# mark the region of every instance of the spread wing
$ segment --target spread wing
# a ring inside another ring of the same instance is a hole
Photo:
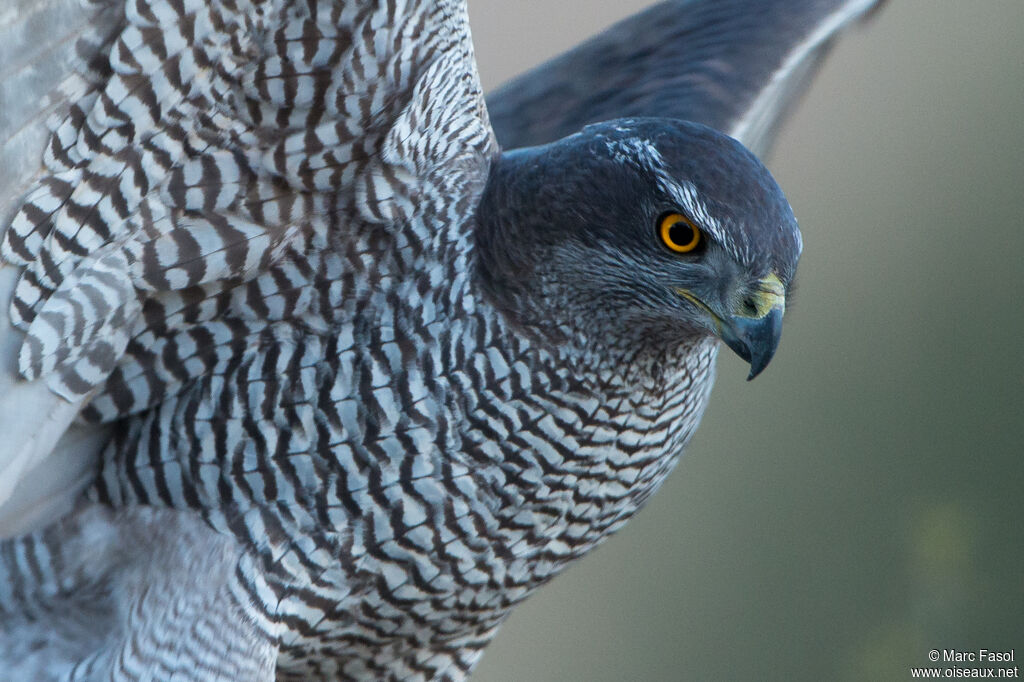
[[[74,0],[33,1],[17,0],[0,12],[0,237],[4,234],[25,193],[45,175],[44,160],[56,122],[81,117],[95,99],[110,70],[97,55],[107,52],[124,21],[122,9],[109,2],[80,3]],[[85,470],[103,435],[79,428],[68,434],[58,456],[54,448],[79,410],[80,401],[59,400],[41,381],[29,382],[20,377],[18,357],[26,334],[15,327],[7,310],[24,269],[0,258],[0,429],[4,435],[0,449],[0,537],[66,506],[67,500],[50,495],[50,490],[79,489],[89,477]],[[29,476],[34,467],[49,456],[53,459],[46,476]],[[87,453],[80,457],[70,455],[75,449]]]
[[[104,442],[103,427],[68,427],[79,413],[97,425],[152,407],[197,376],[215,373],[246,350],[260,330],[300,319],[329,295],[311,284],[326,254],[348,230],[386,229],[413,217],[421,197],[457,194],[481,179],[495,147],[479,86],[463,0],[381,3],[358,0],[15,0],[14,7],[0,13],[0,231],[0,312],[0,532],[90,477],[90,456]]]
[[[813,74],[836,34],[878,4],[879,0],[678,0],[659,4],[625,20],[570,51],[510,81],[487,98],[491,121],[501,146],[509,148],[545,143],[575,132],[590,123],[627,116],[665,116],[703,123],[734,136],[759,155],[768,150],[778,123]]]

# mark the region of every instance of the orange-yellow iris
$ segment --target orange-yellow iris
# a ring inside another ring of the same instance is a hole
[[[679,213],[671,213],[661,219],[659,233],[664,244],[673,251],[679,253],[688,253],[697,248],[701,241],[701,232],[691,220]]]

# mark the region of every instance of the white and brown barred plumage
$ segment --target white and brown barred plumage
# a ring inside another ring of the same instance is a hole
[[[632,232],[605,232],[601,216],[630,219],[667,202],[697,220],[733,279],[792,278],[800,241],[787,204],[761,165],[735,142],[704,128],[637,118],[592,128],[568,141],[499,156],[476,72],[464,2],[281,0],[20,0],[0,28],[13,36],[36,25],[63,29],[2,51],[5,218],[0,285],[11,291],[10,325],[0,331],[11,369],[0,385],[0,425],[11,435],[8,453],[0,451],[0,522],[11,532],[64,516],[44,529],[0,543],[0,659],[20,676],[47,679],[311,679],[466,676],[512,606],[624,523],[665,478],[697,426],[712,385],[717,335],[693,320],[700,311],[653,284],[656,275],[679,277],[689,264],[654,261]],[[670,111],[652,113],[627,86],[601,97],[605,74],[579,71],[603,107],[621,98],[620,116],[661,113],[717,126],[762,149],[780,112],[831,35],[872,3],[810,2],[772,8],[777,26],[733,20],[744,3],[666,3],[580,48],[583,58],[622,42],[627,64],[642,63],[648,27],[718,37],[677,66],[707,80],[700,51],[765,43],[749,54],[739,51],[736,102],[703,110],[699,92],[678,94]],[[571,55],[493,100],[498,137],[515,146],[548,142],[591,121],[588,105],[543,89],[565,78]]]

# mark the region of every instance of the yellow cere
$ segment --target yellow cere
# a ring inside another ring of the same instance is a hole
[[[759,281],[757,287],[750,297],[757,312],[752,317],[759,319],[765,317],[774,307],[785,311],[785,288],[781,281],[776,274],[772,273]]]

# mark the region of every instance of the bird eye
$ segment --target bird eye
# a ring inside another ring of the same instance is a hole
[[[670,213],[661,218],[659,226],[659,234],[662,241],[669,249],[677,253],[686,253],[694,251],[700,244],[702,239],[701,232],[693,222],[684,215],[677,213]]]

